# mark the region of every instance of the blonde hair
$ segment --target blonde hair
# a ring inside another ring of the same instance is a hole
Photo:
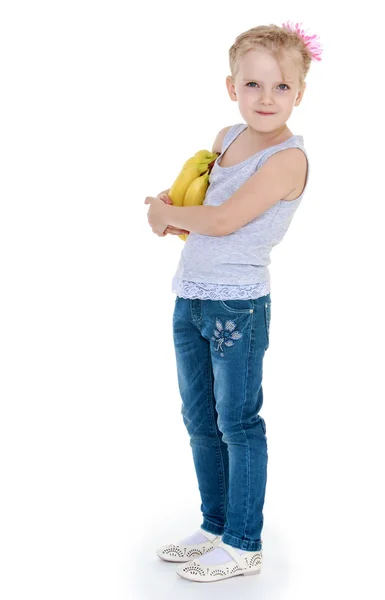
[[[297,34],[274,24],[270,25],[260,25],[238,35],[234,43],[229,50],[229,59],[231,75],[234,80],[238,72],[240,59],[250,50],[255,49],[262,49],[273,53],[283,72],[281,61],[289,54],[298,71],[300,88],[302,87],[307,74],[309,70],[312,58],[304,42]]]

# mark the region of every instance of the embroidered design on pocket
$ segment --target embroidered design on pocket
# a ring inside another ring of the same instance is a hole
[[[215,352],[220,350],[220,356],[224,356],[224,350],[223,345],[230,347],[234,345],[234,340],[240,339],[243,334],[235,330],[236,326],[235,322],[231,320],[226,320],[224,326],[219,318],[216,318],[216,329],[213,330],[214,335],[211,339],[219,344],[214,348]]]

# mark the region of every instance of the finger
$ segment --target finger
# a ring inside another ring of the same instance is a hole
[[[168,234],[167,230],[164,231],[163,234],[159,232],[159,230],[152,229],[154,233],[161,237],[162,237]]]
[[[189,231],[184,229],[179,228],[174,226],[170,226],[170,225],[166,228],[170,231],[174,231],[180,233],[189,233]]]
[[[168,233],[172,235],[179,235],[184,233],[188,233],[182,230],[175,229],[171,230],[166,229],[167,233]]]
[[[172,204],[172,200],[166,195],[164,194],[160,196],[160,198],[163,202],[168,204]]]

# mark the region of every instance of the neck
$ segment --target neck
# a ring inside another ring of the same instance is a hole
[[[250,141],[261,143],[265,143],[269,144],[281,138],[284,138],[291,134],[291,133],[286,124],[272,131],[266,132],[261,132],[254,129],[248,125],[246,131],[249,137]]]

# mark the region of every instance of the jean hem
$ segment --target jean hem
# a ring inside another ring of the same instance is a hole
[[[210,533],[216,535],[222,535],[224,531],[224,526],[222,526],[207,520],[208,519],[204,519],[201,528]]]
[[[225,532],[222,538],[222,542],[239,549],[247,551],[258,551],[262,550],[262,541],[249,541],[243,540]]]

